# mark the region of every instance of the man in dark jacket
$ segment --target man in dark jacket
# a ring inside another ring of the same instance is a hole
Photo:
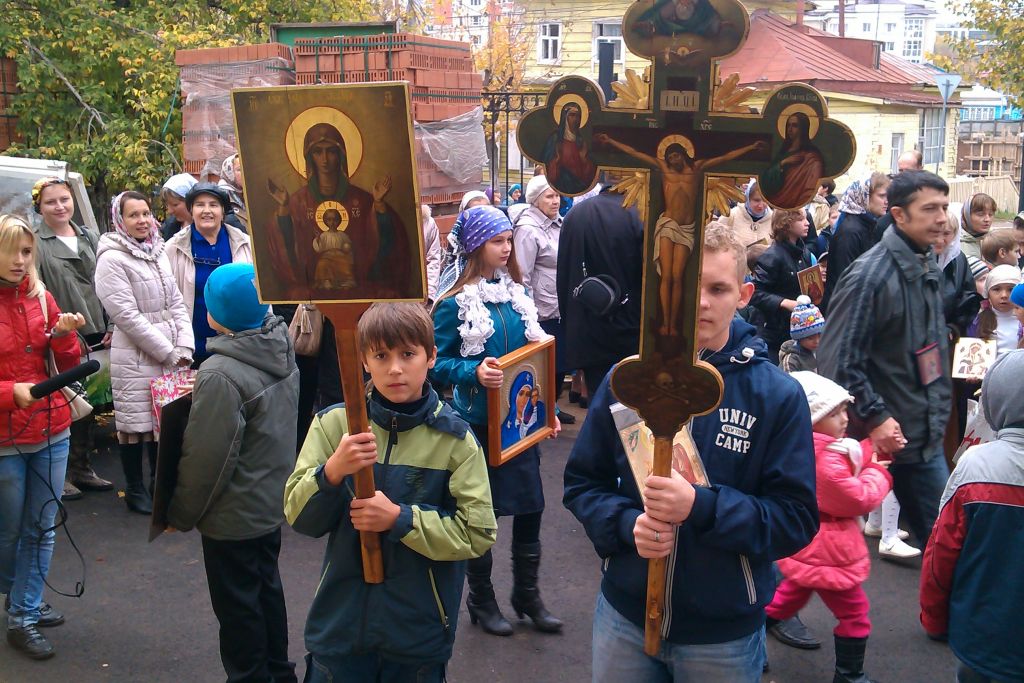
[[[203,554],[212,605],[220,625],[220,654],[229,682],[273,680],[277,683],[295,683],[294,663],[288,660],[288,634],[286,608],[278,567],[285,484],[294,464],[295,435],[299,376],[285,322],[257,300],[252,264],[233,263],[219,267],[207,281],[204,294],[212,326],[220,333],[208,343],[210,356],[197,374],[189,422],[185,432],[177,484],[167,513],[171,526],[181,530],[198,529],[202,536]]]
[[[642,293],[643,232],[637,212],[622,208],[622,195],[606,190],[596,196],[573,207],[564,220],[561,231],[557,267],[556,290],[566,336],[567,364],[569,368],[583,370],[589,395],[593,396],[613,363],[638,352]],[[588,276],[609,278],[619,290],[619,302],[625,301],[603,316],[589,309],[573,296],[573,290]]]
[[[594,620],[593,677],[594,682],[719,680],[740,683],[760,682],[764,658],[764,609],[776,590],[771,561],[790,555],[806,545],[817,531],[814,454],[808,405],[799,385],[770,362],[764,345],[750,325],[735,317],[736,309],[748,303],[754,287],[742,281],[746,273],[745,250],[728,228],[712,226],[705,235],[697,341],[703,359],[715,366],[724,379],[724,395],[717,410],[692,420],[691,433],[705,467],[710,486],[695,486],[675,472],[671,478],[650,476],[640,483],[634,477],[611,412],[615,400],[606,377],[592,400],[589,414],[566,465],[563,502],[583,524],[605,566]],[[643,653],[648,559],[669,557],[662,646],[656,658]]]
[[[893,455],[893,488],[911,529],[921,544],[925,543],[937,515],[939,499],[949,473],[943,454],[943,437],[950,410],[951,386],[947,334],[942,301],[942,277],[930,246],[941,237],[947,219],[948,186],[939,176],[923,171],[910,171],[896,176],[888,188],[889,206],[896,224],[882,236],[882,241],[856,261],[838,283],[818,352],[819,372],[845,387],[856,399],[851,408],[851,435],[861,439],[869,435],[877,452]]]

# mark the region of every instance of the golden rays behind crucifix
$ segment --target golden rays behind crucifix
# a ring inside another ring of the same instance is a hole
[[[733,73],[715,87],[712,110],[719,112],[733,112],[746,113],[750,111],[750,107],[745,103],[757,90],[749,87],[738,88],[739,74]]]
[[[618,96],[613,100],[607,105],[613,108],[646,109],[650,108],[650,91],[648,71],[649,67],[647,67],[642,78],[634,69],[626,69],[626,79],[612,83],[611,87]]]

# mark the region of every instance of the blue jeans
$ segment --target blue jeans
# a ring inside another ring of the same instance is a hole
[[[726,643],[685,645],[663,642],[658,657],[650,657],[643,652],[644,630],[621,615],[599,593],[595,610],[592,647],[593,683],[619,683],[626,681],[633,683],[759,683],[764,662],[765,632],[763,627],[748,636]]]
[[[940,452],[927,462],[892,464],[889,469],[893,479],[893,490],[900,504],[902,514],[911,530],[923,550],[937,517],[940,499],[950,474],[944,455]]]
[[[428,664],[404,664],[385,659],[375,654],[354,655],[338,658],[327,658],[309,654],[306,658],[307,670],[303,683],[441,683],[445,681],[445,663]]]
[[[8,612],[8,628],[16,628],[34,624],[39,620],[39,611],[45,579],[48,573],[55,540],[55,533],[52,528],[62,492],[69,450],[69,438],[65,437],[32,454],[0,456],[0,592],[9,594],[11,605]]]
[[[1000,681],[991,678],[976,671],[961,661],[957,661],[958,665],[956,676],[956,683],[1000,683]]]

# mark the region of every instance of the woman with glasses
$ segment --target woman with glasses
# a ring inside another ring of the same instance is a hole
[[[240,230],[224,223],[224,217],[229,205],[229,197],[223,189],[214,184],[205,182],[194,185],[185,198],[187,208],[192,217],[192,223],[188,230],[182,229],[167,242],[167,254],[173,274],[191,319],[195,345],[194,360],[197,367],[207,356],[206,341],[217,334],[208,323],[204,292],[206,281],[217,267],[230,263],[252,263],[251,243],[248,236]]]

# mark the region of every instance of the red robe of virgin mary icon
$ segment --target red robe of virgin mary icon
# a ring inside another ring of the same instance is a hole
[[[409,296],[408,286],[411,269],[408,236],[399,216],[383,200],[391,186],[389,177],[375,183],[372,194],[351,183],[348,176],[345,140],[332,124],[319,123],[310,127],[304,136],[303,151],[307,173],[307,184],[292,194],[270,182],[267,187],[278,205],[274,224],[268,230],[270,250],[277,276],[287,286],[289,299],[330,299],[334,295],[341,299],[403,298]],[[355,287],[336,291],[318,288],[315,276],[317,257],[313,242],[322,234],[316,219],[318,206],[328,201],[337,202],[345,208],[349,221],[345,233],[352,242]]]

